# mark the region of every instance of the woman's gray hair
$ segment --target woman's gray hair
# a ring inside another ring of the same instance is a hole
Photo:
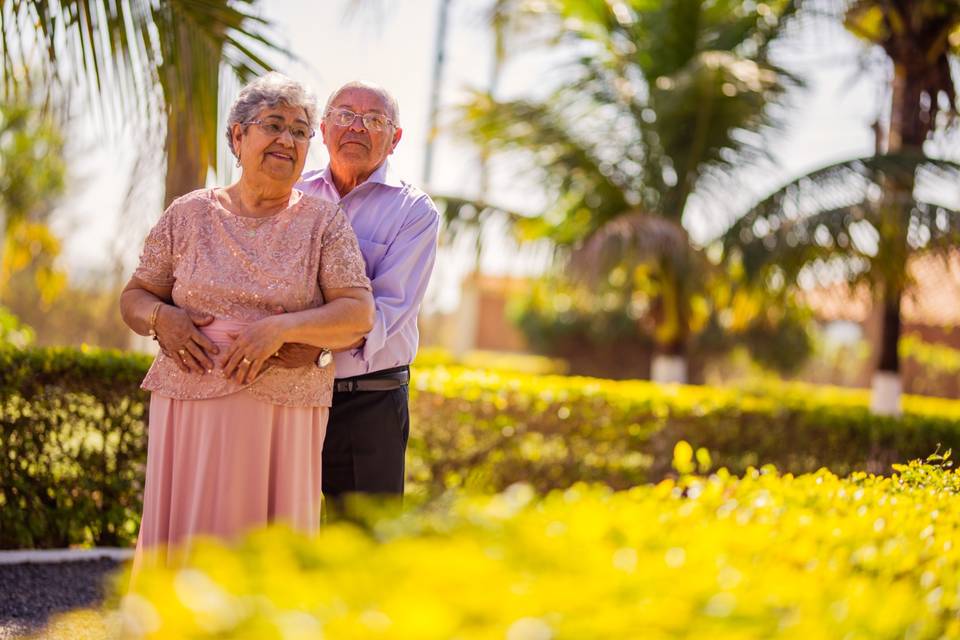
[[[287,106],[304,108],[308,123],[312,128],[318,120],[318,103],[315,95],[302,84],[278,72],[270,72],[244,85],[229,111],[226,129],[226,134],[230,151],[236,156],[232,134],[232,125],[251,121],[263,109],[283,104]]]

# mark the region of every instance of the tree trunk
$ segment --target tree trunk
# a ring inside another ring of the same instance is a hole
[[[872,381],[871,410],[880,415],[900,415],[902,387],[898,346],[901,331],[901,296],[907,281],[909,247],[907,243],[907,218],[905,208],[911,206],[915,184],[915,175],[894,175],[887,183],[880,232],[882,245],[876,262],[887,271],[879,303],[882,310],[879,362]],[[922,78],[910,70],[923,66],[923,61],[898,59],[894,55],[909,57],[912,47],[901,44],[887,49],[894,61],[890,128],[888,138],[888,153],[897,153],[906,151],[921,152],[930,126],[921,118],[923,87]]]
[[[439,126],[439,105],[442,91],[443,75],[446,57],[446,35],[449,19],[449,8],[452,0],[440,0],[437,30],[436,34],[435,51],[429,109],[429,116],[426,147],[424,155],[423,176],[423,187],[428,190],[431,185],[435,142]]]
[[[166,153],[166,169],[164,203],[164,208],[168,207],[173,200],[186,193],[205,186],[208,169],[208,162],[204,154],[204,150],[199,147],[196,132],[191,131],[191,127],[182,122],[182,114],[172,113],[167,118]]]
[[[656,345],[651,367],[651,381],[661,383],[674,383],[687,384],[689,377],[687,351],[689,339],[689,319],[690,315],[683,289],[673,273],[666,269],[665,284],[670,283],[664,288],[659,302],[662,306],[661,321],[662,325],[661,330],[666,329],[671,335]]]
[[[684,349],[669,348],[654,354],[651,369],[651,381],[659,383],[672,383],[687,384],[689,373],[688,360]]]
[[[872,381],[871,410],[878,415],[900,415],[901,411],[902,382],[900,376],[899,340],[901,333],[901,293],[895,290],[884,292],[883,299],[879,302],[882,306],[880,348],[880,356],[877,368]]]
[[[166,165],[164,209],[179,196],[204,186],[210,168],[216,166],[216,151],[221,134],[218,130],[219,88],[219,71],[223,53],[218,39],[201,38],[195,27],[174,13],[164,16],[164,20],[177,26],[161,43],[164,63],[158,70],[166,112],[166,136],[165,141]],[[173,12],[175,5],[161,3],[157,11]]]

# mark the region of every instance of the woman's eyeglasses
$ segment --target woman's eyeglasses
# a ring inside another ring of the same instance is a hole
[[[288,130],[295,141],[300,142],[306,142],[312,138],[315,134],[314,130],[303,123],[295,122],[288,125],[283,120],[254,120],[243,123],[246,125],[256,124],[266,135],[273,137],[278,137]]]

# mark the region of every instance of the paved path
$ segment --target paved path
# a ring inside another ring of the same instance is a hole
[[[106,558],[60,562],[30,562],[11,564],[0,563],[0,640],[8,640],[33,631],[41,627],[53,613],[95,605],[102,601],[104,594],[104,578],[120,565],[117,560]]]

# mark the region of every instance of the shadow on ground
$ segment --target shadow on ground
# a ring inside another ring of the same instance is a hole
[[[104,595],[104,582],[107,575],[119,567],[117,560],[101,559],[52,563],[27,563],[0,565],[0,640],[7,640],[39,630],[54,613],[100,604]]]

